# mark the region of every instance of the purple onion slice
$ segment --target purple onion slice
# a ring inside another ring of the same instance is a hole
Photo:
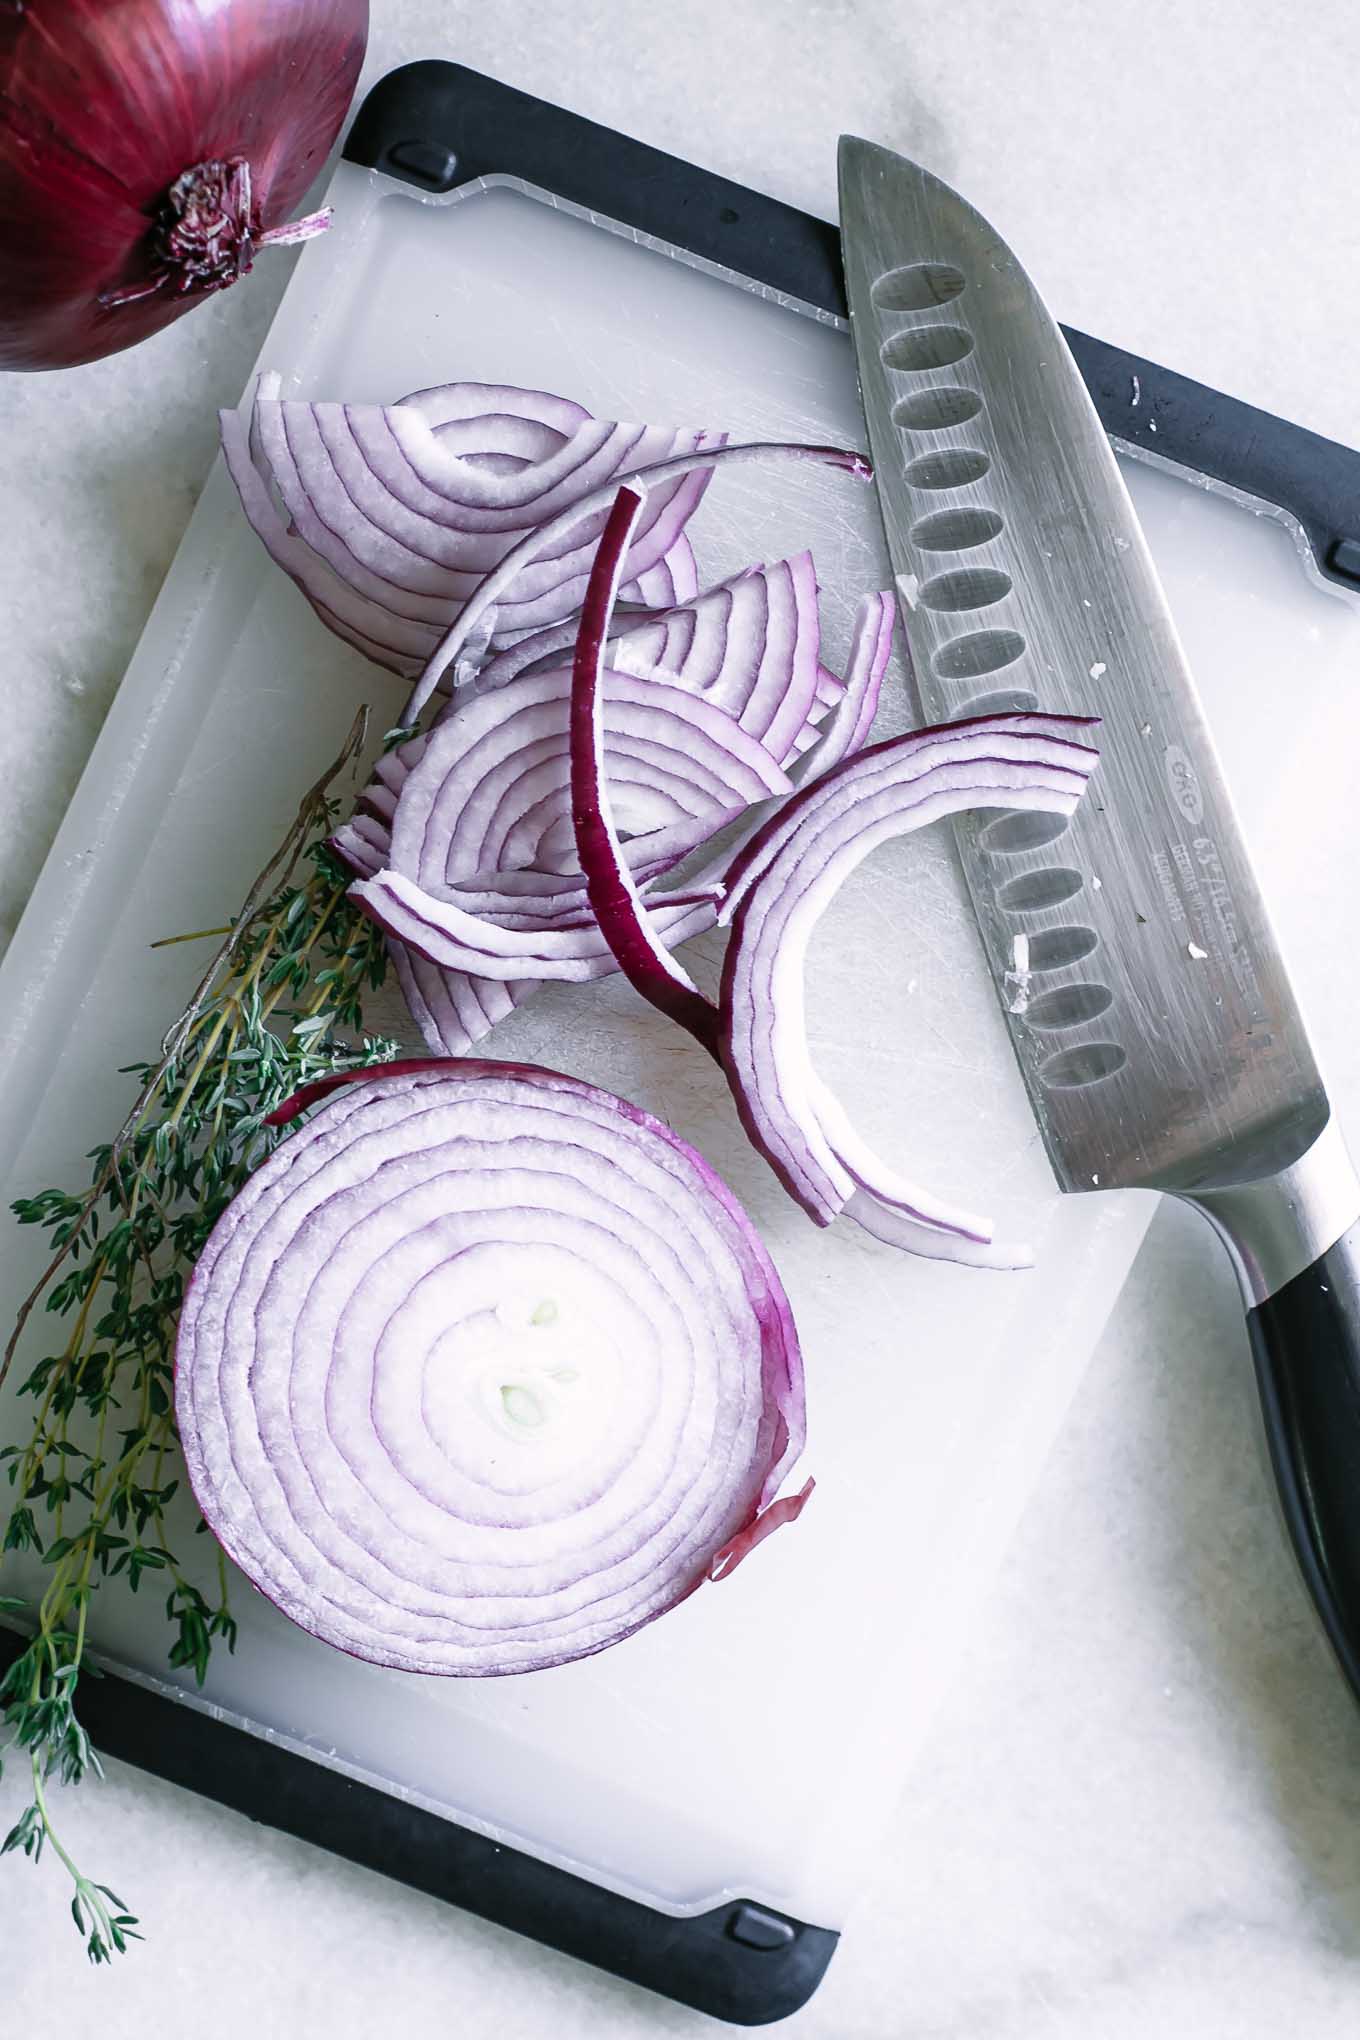
[[[844,1210],[879,1237],[935,1257],[1003,1268],[1027,1263],[1028,1250],[994,1244],[990,1222],[972,1217],[892,1173],[855,1131],[813,1068],[805,1026],[804,970],[811,933],[846,878],[879,844],[940,818],[981,806],[1071,814],[1098,759],[1095,750],[1077,740],[1088,725],[1072,718],[1033,714],[987,717],[925,729],[869,748],[791,798],[747,847],[731,877],[721,917],[734,919],[721,988],[721,1054],[744,1126],[793,1196],[823,1226]]]
[[[536,919],[529,925],[509,924],[505,915],[494,919],[460,905],[455,896],[438,899],[396,871],[386,870],[351,886],[349,897],[390,936],[442,968],[509,982],[523,979],[586,982],[612,974],[618,965],[594,918]],[[654,918],[660,934],[677,944],[713,925],[717,906],[711,895],[694,900],[687,896],[676,903],[658,903]]]
[[[621,583],[618,608],[611,624],[609,666],[613,671],[663,679],[723,708],[783,765],[817,741],[819,726],[845,695],[845,685],[819,663],[820,621],[812,556],[804,554],[747,569],[727,582],[647,616],[624,611],[628,583]],[[568,665],[578,629],[576,618],[536,632],[493,654],[482,666],[474,684],[477,690],[496,688],[536,668]]]
[[[667,927],[644,904],[619,838],[605,735],[604,663],[621,570],[643,501],[638,493],[626,486],[621,487],[600,541],[580,621],[571,688],[571,796],[577,851],[590,905],[606,947],[635,988],[717,1054],[714,1008],[670,952]]]
[[[435,893],[480,874],[526,868],[568,874],[578,872],[571,835],[569,741],[570,667],[526,674],[499,689],[462,698],[419,742],[420,750],[399,791],[391,826],[390,867]],[[605,741],[626,833],[646,841],[646,855],[656,868],[685,854],[746,806],[789,790],[790,781],[766,749],[723,709],[663,680],[610,672],[606,682]]]
[[[356,1073],[274,1152],[227,1209],[201,1256],[181,1314],[175,1400],[190,1479],[206,1520],[237,1565],[293,1620],[326,1642],[373,1662],[410,1671],[477,1677],[543,1668],[603,1649],[665,1612],[797,1510],[774,1497],[804,1443],[803,1369],[787,1300],[763,1244],[729,1190],[691,1147],[643,1110],[572,1078],[513,1064],[431,1061]]]
[[[818,736],[807,745],[801,741],[797,783],[804,784],[823,775],[865,746],[878,708],[882,684],[891,653],[896,612],[895,597],[882,590],[864,597],[856,614],[844,681]]]
[[[235,411],[220,414],[224,454],[248,519],[275,561],[292,577],[327,626],[379,663],[408,676],[421,670],[469,595],[517,541],[624,472],[722,443],[720,434],[610,423],[546,393],[471,383],[422,392],[389,407],[281,400],[278,376],[260,376],[249,424]],[[697,577],[684,529],[708,482],[698,463],[653,490],[627,573],[627,598],[644,604],[671,603],[693,595]],[[579,604],[602,514],[547,543],[500,597],[495,629],[501,638],[569,616]]]
[[[616,613],[610,641],[609,671],[683,690],[724,711],[781,763],[800,760],[800,781],[837,761],[872,721],[891,637],[891,597],[884,617],[883,598],[869,598],[873,628],[857,617],[846,683],[817,663],[819,627],[815,604],[798,607],[799,631],[774,645],[767,616],[811,580],[811,558],[804,555],[738,576],[755,593],[734,611],[732,582],[642,620]],[[474,682],[441,709],[443,770],[459,784],[445,797],[460,809],[465,800],[484,800],[470,760],[485,774],[494,768],[485,751],[460,734],[458,720],[472,699],[516,681],[535,679],[545,691],[508,696],[499,713],[506,722],[526,707],[561,700],[560,729],[567,729],[566,703],[578,618],[544,628],[489,656]],[[381,757],[354,819],[337,830],[333,845],[360,876],[369,877],[390,862],[386,841],[408,776],[426,752],[427,736],[423,731]],[[625,795],[620,822],[631,839],[676,818],[661,805],[654,816],[629,812]],[[495,870],[505,854],[484,842],[476,848],[472,867],[461,852],[448,870],[467,877],[472,869]],[[644,767],[638,791],[646,794],[649,775],[660,802],[665,802],[664,760],[656,757],[653,768]],[[569,833],[559,816],[554,868],[570,869],[562,855]],[[648,854],[658,870],[677,860],[658,844]],[[533,863],[538,845],[521,844],[515,864]],[[772,675],[780,684],[773,697],[759,698],[757,682],[768,688]],[[620,758],[611,756],[611,784],[620,792]],[[771,784],[746,796],[756,801],[781,788]],[[513,828],[520,818],[502,807],[503,828]],[[790,743],[772,721],[786,729],[803,717]],[[690,756],[685,771],[697,774],[698,761]],[[703,839],[698,833],[677,855]],[[427,790],[435,774],[426,766]]]
[[[461,684],[471,649],[490,621],[497,635],[503,634],[502,606],[522,575],[544,554],[552,556],[566,543],[582,547],[583,570],[574,608],[583,600],[595,546],[618,490],[611,480],[524,536],[487,574],[436,647],[409,698],[402,718],[405,726],[413,729],[426,703],[438,688]],[[693,453],[681,453],[632,470],[627,479],[649,500],[692,472],[771,459],[789,459],[835,466],[863,481],[872,478],[873,467],[865,456],[854,450],[796,442],[755,442],[711,445]],[[627,571],[634,571],[631,554]]]

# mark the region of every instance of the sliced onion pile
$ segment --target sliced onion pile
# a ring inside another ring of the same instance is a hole
[[[588,908],[573,841],[567,735],[574,619],[567,626],[547,626],[488,656],[434,722],[384,758],[354,818],[337,832],[334,845],[361,878],[353,897],[384,927],[410,1010],[433,1053],[466,1053],[544,977],[584,981],[617,968]],[[680,942],[714,923],[723,864],[706,867],[673,893],[655,889],[666,873],[745,810],[790,790],[786,766],[803,781],[865,739],[891,643],[892,597],[872,597],[857,620],[846,683],[821,666],[815,571],[807,553],[747,572],[685,603],[619,618],[606,680],[605,739],[627,857],[670,943]],[[478,619],[499,614],[497,587],[514,586],[546,535],[523,539],[478,592],[443,649],[444,666],[457,666]],[[663,487],[698,460],[717,465],[764,456],[824,459],[855,469],[860,457],[820,448],[736,446],[665,462]],[[570,512],[596,532],[616,492],[608,487]],[[415,698],[427,698],[438,676],[430,667]]]
[[[397,939],[440,967],[502,980],[514,976],[589,978],[616,968],[586,903],[577,862],[571,811],[569,744],[570,667],[539,668],[459,703],[423,738],[394,803],[387,847],[389,865],[355,887],[353,896]],[[606,749],[639,879],[658,877],[752,804],[790,791],[791,781],[764,744],[725,709],[651,667],[652,678],[613,669],[606,684]],[[675,941],[713,922],[712,899],[656,906]],[[356,865],[378,848],[372,827],[343,833],[337,843]]]
[[[465,682],[474,676],[490,642],[499,634],[501,607],[512,596],[523,572],[541,557],[551,557],[567,542],[574,542],[585,520],[599,518],[598,532],[613,504],[618,488],[613,480],[571,504],[525,535],[485,576],[459,612],[425,666],[408,701],[404,717],[405,726],[412,727],[436,690]],[[634,470],[627,480],[648,496],[697,471],[781,459],[832,466],[867,481],[874,471],[866,456],[853,450],[801,442],[759,442],[728,444],[722,439],[702,452],[677,454]]]
[[[845,878],[881,843],[943,817],[981,806],[1072,813],[1098,758],[1078,737],[1089,720],[1033,714],[982,717],[914,732],[863,750],[787,800],[736,857],[727,872],[720,918],[733,921],[718,1007],[704,997],[671,953],[666,923],[649,911],[622,854],[613,816],[602,730],[602,672],[621,567],[642,505],[637,490],[624,486],[602,537],[584,606],[575,659],[572,704],[572,772],[578,851],[598,929],[632,983],[647,999],[688,1028],[725,1068],[744,1127],[795,1199],[822,1226],[844,1211],[880,1239],[928,1257],[990,1267],[1027,1266],[1029,1250],[995,1243],[991,1223],[956,1208],[889,1169],[860,1136],[812,1066],[805,1025],[804,970],[811,933]]]
[[[849,688],[818,663],[820,628],[811,558],[806,554],[746,573],[738,598],[731,583],[639,620],[629,616],[612,640],[605,683],[650,680],[661,717],[663,751],[671,751],[683,717],[702,722],[706,712],[681,696],[725,713],[704,726],[768,783],[715,806],[700,761],[685,748],[634,774],[621,824],[630,837],[647,836],[679,818],[674,803],[677,778],[687,812],[713,818],[674,854],[661,842],[647,844],[648,877],[669,868],[731,813],[788,785],[771,767],[791,764],[815,745],[814,764],[832,758],[832,727],[849,737],[863,719],[871,662],[863,657],[857,633]],[[488,873],[540,869],[549,874],[575,869],[566,763],[567,701],[578,619],[533,633],[488,658],[474,681],[440,712],[435,740],[445,781],[458,779],[438,792],[423,733],[384,755],[353,819],[336,830],[333,845],[361,876],[371,876],[391,862],[414,877],[430,873],[392,856],[392,822],[409,773],[421,763],[426,790],[412,796],[426,812],[433,799],[461,808],[470,795],[486,807],[486,781],[495,773],[499,841],[482,840],[471,857],[452,846],[441,876],[449,881]],[[551,843],[532,833],[531,799],[517,809],[508,796],[511,785],[536,798],[543,779],[540,758],[516,776],[508,726],[551,702],[560,705],[549,726],[560,734],[559,769],[551,778],[556,834]],[[623,773],[617,718],[605,709],[611,783],[618,799]],[[892,598],[873,598],[887,605],[884,659],[891,634]],[[482,697],[506,688],[488,720]],[[740,726],[728,739],[728,719]]]
[[[277,374],[259,378],[249,423],[236,411],[220,413],[223,451],[248,519],[269,552],[335,633],[396,673],[415,674],[425,666],[467,599],[517,542],[625,473],[722,443],[712,434],[600,421],[570,401],[541,392],[464,382],[413,394],[390,406],[283,401]],[[697,462],[652,489],[628,564],[625,595],[642,606],[665,607],[696,592],[694,560],[683,531],[707,484],[707,469]],[[606,504],[595,522],[579,521],[558,542],[548,541],[499,597],[495,631],[500,639],[569,617],[579,606]]]
[[[258,1169],[219,1223],[202,1254],[181,1316],[176,1411],[192,1485],[205,1518],[235,1562],[295,1623],[353,1655],[402,1670],[478,1677],[547,1667],[603,1649],[673,1607],[708,1577],[720,1577],[807,1497],[774,1498],[804,1442],[802,1362],[786,1298],[760,1239],[728,1189],[688,1144],[643,1111],[590,1086],[537,1068],[472,1061],[399,1064],[314,1086],[280,1116],[336,1093]]]
[[[1097,759],[1070,718],[984,717],[865,749],[891,647],[895,604],[886,592],[863,600],[843,682],[820,665],[815,571],[807,554],[744,572],[699,596],[649,605],[638,567],[659,530],[674,544],[674,507],[697,472],[736,461],[781,457],[823,459],[864,473],[862,458],[823,448],[721,444],[667,453],[617,486],[618,466],[601,482],[611,432],[561,400],[502,391],[493,448],[486,391],[475,406],[455,387],[383,411],[257,402],[255,444],[302,536],[339,567],[341,535],[369,574],[401,570],[408,593],[418,587],[392,549],[396,526],[375,489],[411,488],[397,455],[431,475],[423,434],[456,433],[455,461],[473,444],[518,504],[530,488],[541,523],[516,535],[457,596],[457,612],[428,657],[405,714],[408,729],[439,687],[455,690],[433,725],[389,756],[336,846],[360,875],[352,895],[386,930],[412,1011],[431,1049],[463,1053],[542,980],[585,981],[621,967],[643,994],[682,1021],[723,1063],[746,1128],[798,1201],[820,1225],[846,1211],[880,1238],[920,1253],[988,1266],[1022,1265],[1028,1250],[997,1245],[990,1225],[895,1174],[875,1155],[812,1069],[804,1025],[803,970],[810,932],[844,877],[883,840],[977,805],[1071,812]],[[703,998],[671,952],[717,919],[733,922],[719,1009]],[[675,867],[746,812],[748,827],[681,874]],[[572,606],[541,617],[532,607],[549,584]],[[585,445],[572,488],[557,469]],[[383,513],[385,538],[355,527]]]

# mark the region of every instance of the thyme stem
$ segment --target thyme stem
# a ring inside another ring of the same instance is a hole
[[[134,1593],[148,1574],[163,1574],[173,1638],[168,1660],[203,1682],[215,1640],[236,1646],[225,1555],[218,1548],[211,1602],[172,1548],[196,1517],[173,1506],[178,1489],[172,1362],[179,1309],[189,1272],[218,1218],[246,1177],[283,1135],[264,1123],[275,1105],[317,1076],[387,1060],[397,1045],[362,1036],[362,1001],[382,980],[386,959],[379,933],[347,903],[348,876],[325,845],[337,811],[330,789],[362,749],[367,719],[361,712],[335,762],[306,794],[291,826],[229,926],[168,941],[224,937],[153,1062],[137,1069],[138,1095],[112,1142],[95,1150],[90,1185],[81,1195],[50,1188],[13,1206],[20,1222],[44,1227],[53,1249],[0,1357],[0,1385],[42,1309],[72,1321],[60,1350],[38,1360],[18,1390],[37,1405],[28,1440],[0,1450],[14,1498],[0,1540],[0,1556],[36,1559],[47,1576],[38,1604],[0,1596],[0,1612],[32,1623],[34,1634],[0,1680],[0,1771],[7,1749],[25,1751],[32,1798],[0,1846],[38,1860],[47,1845],[72,1882],[71,1912],[92,1961],[101,1964],[139,1938],[136,1919],[110,1889],[87,1879],[53,1828],[51,1780],[73,1785],[100,1765],[74,1705],[86,1660],[90,1602],[103,1581],[121,1577]]]

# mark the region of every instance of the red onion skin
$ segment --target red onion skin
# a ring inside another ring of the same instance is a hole
[[[632,887],[609,822],[609,798],[596,715],[603,675],[604,657],[621,568],[642,501],[638,491],[625,485],[619,490],[599,542],[582,609],[574,658],[570,716],[572,803],[577,849],[590,906],[623,974],[641,995],[693,1034],[718,1059],[718,1012],[675,965],[668,969],[646,933],[646,912]]]
[[[126,348],[152,335],[239,273],[237,268],[181,292],[176,277],[134,302],[103,306],[100,298],[151,282],[165,263],[160,227],[176,180],[203,165],[245,160],[250,170],[252,219],[239,266],[247,267],[260,233],[283,224],[320,170],[343,121],[360,72],[368,31],[368,0],[28,0],[0,5],[0,368],[32,370],[77,365]]]
[[[424,1057],[408,1057],[346,1071],[334,1072],[301,1087],[267,1114],[263,1123],[272,1127],[285,1126],[338,1089],[358,1082],[428,1070],[435,1059]],[[528,1066],[505,1064],[507,1071]]]
[[[728,1577],[751,1551],[777,1529],[797,1520],[815,1488],[815,1480],[810,1477],[796,1494],[774,1500],[756,1514],[711,1560],[707,1578],[714,1581]]]

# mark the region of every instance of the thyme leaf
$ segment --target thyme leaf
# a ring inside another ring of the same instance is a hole
[[[264,1123],[276,1105],[319,1076],[389,1060],[398,1045],[363,1034],[363,999],[383,982],[386,959],[381,935],[346,899],[349,875],[327,846],[339,809],[330,789],[363,748],[367,715],[361,711],[338,758],[304,798],[289,832],[258,877],[155,1059],[126,1072],[137,1081],[136,1099],[115,1138],[92,1151],[90,1184],[81,1192],[47,1188],[12,1205],[19,1223],[44,1230],[51,1253],[0,1357],[1,1385],[28,1331],[59,1319],[17,1391],[35,1410],[28,1438],[0,1448],[0,1494],[8,1483],[0,1557],[37,1559],[45,1585],[38,1606],[11,1594],[0,1596],[0,1611],[32,1632],[0,1681],[0,1775],[7,1761],[23,1771],[31,1796],[0,1846],[37,1864],[49,1849],[71,1880],[70,1910],[92,1964],[106,1963],[140,1937],[137,1919],[112,1890],[85,1877],[54,1828],[49,1787],[103,1774],[75,1707],[82,1679],[96,1672],[85,1651],[91,1597],[107,1579],[166,1592],[170,1663],[204,1681],[215,1643],[236,1648],[227,1567],[220,1549],[206,1579],[181,1562],[166,1513],[181,1484],[172,1398],[176,1326],[188,1276],[214,1225],[246,1178],[287,1132]]]

